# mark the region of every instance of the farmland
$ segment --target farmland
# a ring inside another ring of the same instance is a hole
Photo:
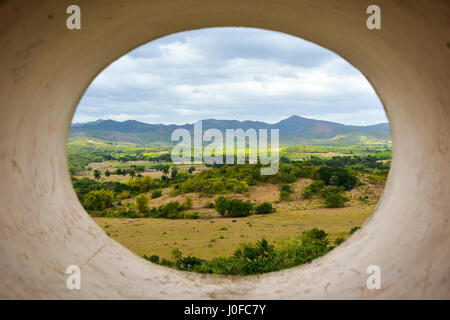
[[[281,146],[280,151],[281,160],[279,172],[274,176],[260,176],[258,165],[208,166],[203,164],[193,165],[173,165],[170,160],[170,147],[147,147],[124,143],[113,144],[101,141],[76,139],[68,143],[69,166],[75,191],[86,210],[106,234],[136,254],[153,262],[180,269],[208,273],[248,274],[272,271],[307,262],[327,252],[350,236],[351,232],[360,227],[372,212],[382,193],[389,168],[390,146],[376,144],[360,146]],[[247,257],[242,252],[259,251],[264,250],[257,265],[238,268]],[[285,255],[290,256],[301,249],[303,253],[294,259],[286,260]],[[306,250],[306,244],[310,245],[315,243],[311,249]],[[223,264],[234,266],[224,268]]]

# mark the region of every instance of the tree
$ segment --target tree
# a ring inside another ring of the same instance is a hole
[[[288,200],[290,199],[290,195],[292,192],[292,190],[291,186],[287,184],[282,184],[280,190],[280,200]]]
[[[102,189],[98,190],[92,190],[83,197],[83,204],[86,209],[91,210],[96,210],[100,211],[112,206],[112,205],[114,198],[114,192],[110,190],[107,190]]]
[[[250,215],[253,208],[253,204],[249,201],[245,202],[240,199],[232,199],[230,202],[229,209],[227,213],[229,216],[234,217],[242,217]]]
[[[110,174],[109,170],[107,170],[105,171],[105,175],[108,179],[110,177],[111,173]]]
[[[151,198],[152,196],[152,200],[153,199],[160,197],[162,195],[162,191],[160,190],[153,190],[152,193]]]
[[[148,207],[149,199],[145,194],[141,194],[135,197],[136,206],[136,209],[142,214],[146,213],[148,211]]]
[[[227,212],[229,208],[230,204],[228,199],[224,196],[220,196],[215,199],[215,209],[220,215],[224,216]]]
[[[174,167],[172,167],[171,172],[171,177],[173,180],[176,176],[178,172],[178,168]]]
[[[141,193],[147,192],[152,188],[153,184],[153,179],[149,176],[144,176],[142,177],[137,177],[136,179],[128,181],[128,186],[133,190],[137,191]]]
[[[322,191],[322,197],[324,198],[325,206],[329,208],[333,208],[344,207],[345,203],[346,202],[350,200],[340,192],[342,191],[338,188],[340,187],[333,186],[329,186]]]
[[[196,169],[194,166],[192,166],[188,169],[188,173],[192,174]]]
[[[190,209],[192,206],[192,198],[188,196],[187,196],[184,203],[183,202],[183,206],[182,204],[184,210]]]
[[[96,169],[93,174],[94,174],[94,178],[97,180],[99,180],[101,176],[101,172],[100,171]]]
[[[163,165],[161,168],[161,170],[165,176],[166,175],[169,173],[170,166],[168,165]]]
[[[275,211],[271,203],[267,202],[264,202],[255,207],[255,213],[258,214],[266,214],[271,213]]]
[[[131,169],[128,171],[128,173],[131,177],[131,179],[133,179],[136,173],[135,170]]]

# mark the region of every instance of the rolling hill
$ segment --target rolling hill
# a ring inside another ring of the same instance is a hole
[[[301,144],[326,145],[364,144],[368,141],[391,144],[391,138],[389,124],[385,123],[367,126],[355,126],[320,120],[309,119],[294,115],[274,124],[257,121],[220,120],[212,119],[203,120],[203,131],[214,127],[225,133],[225,129],[236,129],[240,128],[246,130],[250,128],[259,129],[279,129],[280,135],[280,145],[296,145]],[[72,124],[70,132],[69,140],[82,138],[114,142],[128,142],[143,145],[169,145],[173,144],[170,140],[171,133],[176,129],[183,128],[193,132],[193,124],[176,125],[152,124],[131,120],[120,122],[112,120],[98,120],[93,122]]]

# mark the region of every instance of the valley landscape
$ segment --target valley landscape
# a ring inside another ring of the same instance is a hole
[[[344,241],[361,226],[372,212],[382,193],[389,169],[391,152],[389,124],[366,126],[348,126],[336,123],[293,116],[274,124],[252,121],[218,120],[203,120],[203,128],[232,129],[280,129],[280,161],[278,174],[271,176],[262,176],[259,172],[260,164],[218,165],[180,165],[172,163],[170,155],[173,144],[170,140],[170,133],[177,128],[193,130],[193,124],[179,125],[149,124],[136,121],[99,120],[94,122],[72,125],[68,145],[68,164],[74,188],[81,203],[99,226],[111,237],[138,255],[152,262],[187,271],[238,275],[255,274],[278,270],[308,262],[324,254]]]

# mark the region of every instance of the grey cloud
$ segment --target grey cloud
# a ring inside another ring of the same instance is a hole
[[[343,123],[362,124],[385,122],[386,118],[380,102],[374,91],[360,72],[334,53],[302,39],[275,32],[244,28],[213,28],[175,34],[151,42],[129,53],[112,64],[94,80],[81,101],[74,118],[74,122],[92,121],[99,118],[132,119],[149,122],[176,123],[192,122],[204,118],[235,119],[244,120],[248,119],[272,122],[294,114],[322,118]]]

